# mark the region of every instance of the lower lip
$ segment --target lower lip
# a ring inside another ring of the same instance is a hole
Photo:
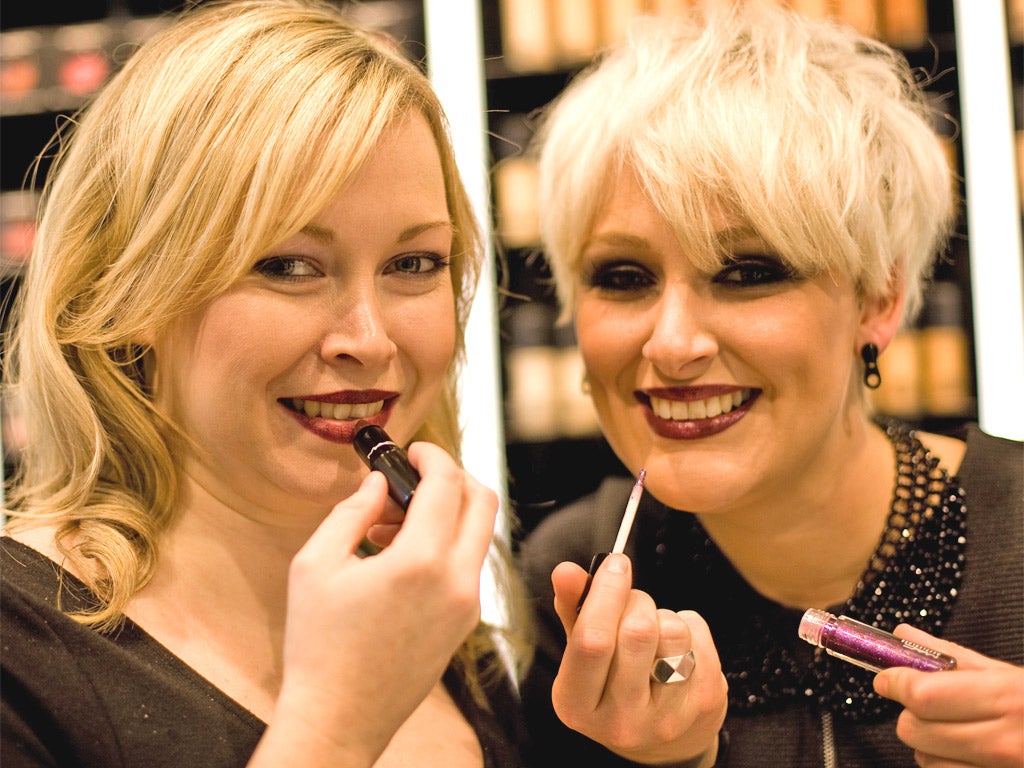
[[[355,435],[357,423],[362,422],[384,427],[387,421],[387,407],[375,416],[371,417],[357,417],[350,420],[340,421],[310,416],[293,410],[282,404],[285,411],[299,423],[306,430],[327,441],[340,444],[352,444]]]
[[[651,409],[649,405],[644,405],[644,413],[649,425],[656,434],[662,437],[673,439],[689,440],[705,438],[720,433],[734,425],[748,413],[759,394],[754,393],[745,403],[729,412],[718,416],[702,419],[677,421],[660,418]]]

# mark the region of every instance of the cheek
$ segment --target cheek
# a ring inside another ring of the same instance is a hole
[[[455,354],[456,342],[456,321],[454,309],[450,304],[436,306],[432,311],[424,312],[420,311],[399,316],[393,326],[392,338],[400,349],[404,351],[418,371],[420,376],[432,379],[440,377],[448,368]]]
[[[260,373],[265,380],[274,360],[279,364],[286,357],[289,345],[294,343],[295,334],[285,331],[293,326],[271,312],[257,311],[245,301],[225,301],[213,302],[202,313],[186,316],[177,322],[164,334],[163,341],[154,345],[156,369],[154,397],[176,414],[186,410],[217,410],[217,402],[232,402],[244,393],[251,393],[253,377]]]
[[[611,311],[606,307],[585,302],[580,302],[575,316],[578,346],[587,371],[589,381],[596,401],[600,395],[599,390],[614,387],[616,380],[624,374],[631,372],[642,356],[642,349],[647,337],[641,318],[631,313]]]

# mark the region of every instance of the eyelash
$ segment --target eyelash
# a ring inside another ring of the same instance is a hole
[[[625,260],[619,260],[595,264],[588,267],[584,275],[584,282],[588,287],[613,292],[625,292],[640,291],[650,288],[655,282],[654,276],[645,268],[633,262]]]
[[[744,256],[730,260],[712,279],[714,283],[742,287],[753,287],[767,285],[794,279],[797,275],[792,268],[772,257],[764,256],[748,257]],[[738,281],[730,278],[736,275],[742,276]]]
[[[759,287],[794,279],[796,275],[792,269],[772,257],[741,257],[728,261],[720,271],[711,277],[711,283],[738,289]],[[628,260],[619,260],[593,265],[583,275],[585,285],[591,288],[617,293],[639,292],[653,288],[657,279],[646,267]]]
[[[387,266],[384,271],[385,274],[396,272],[401,272],[398,268],[402,262],[407,262],[411,260],[418,260],[418,266],[422,266],[422,261],[427,261],[432,265],[430,269],[425,270],[417,269],[410,271],[403,272],[404,274],[419,275],[431,274],[437,271],[448,268],[450,264],[450,258],[436,253],[422,252],[424,253],[416,253],[404,254],[393,259]]]
[[[322,275],[321,271],[306,258],[290,256],[273,256],[262,259],[255,264],[253,271],[272,279],[287,281],[297,281]],[[396,257],[387,264],[383,274],[427,275],[446,268],[451,264],[449,257],[433,253],[410,253]],[[402,269],[403,262],[407,268],[410,262],[416,260],[415,268]],[[293,273],[299,268],[304,268],[302,275]],[[424,261],[429,267],[423,270]]]
[[[296,281],[319,275],[320,271],[305,258],[288,256],[273,256],[262,259],[255,264],[253,271],[270,278],[288,281]],[[292,271],[298,266],[305,266],[309,274],[293,274]]]

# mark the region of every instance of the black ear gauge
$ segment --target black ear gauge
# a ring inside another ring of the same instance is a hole
[[[421,477],[409,461],[405,451],[393,441],[381,427],[360,421],[353,441],[356,452],[364,462],[373,470],[381,471],[388,480],[389,495],[403,510],[407,510]]]

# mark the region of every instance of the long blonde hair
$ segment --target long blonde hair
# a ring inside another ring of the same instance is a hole
[[[83,114],[55,138],[57,156],[43,191],[43,212],[19,307],[8,378],[24,406],[29,440],[11,491],[10,526],[56,523],[58,548],[81,564],[103,605],[82,619],[101,629],[116,625],[128,600],[154,573],[159,535],[169,525],[175,509],[178,472],[167,436],[175,429],[152,407],[144,373],[145,342],[180,314],[195,309],[227,289],[247,268],[246,254],[263,253],[304,226],[358,168],[387,127],[414,110],[427,117],[439,150],[454,231],[451,271],[456,307],[458,351],[448,371],[443,395],[416,436],[459,455],[457,375],[464,359],[464,328],[484,253],[478,224],[456,166],[443,109],[423,73],[383,36],[353,27],[336,7],[313,0],[239,0],[200,4],[141,46]],[[467,661],[488,644],[474,640]]]

